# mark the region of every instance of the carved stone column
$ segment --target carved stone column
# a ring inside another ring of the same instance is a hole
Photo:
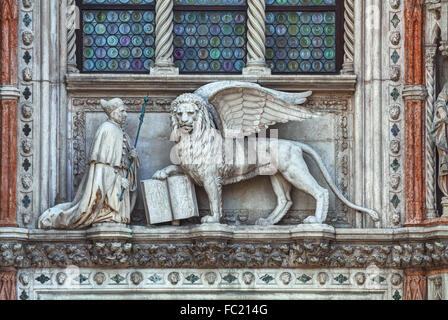
[[[265,11],[265,0],[248,0],[248,35],[247,33],[248,40],[247,49],[248,53],[247,56],[247,66],[243,70],[244,75],[254,74],[257,75],[271,75],[271,70],[266,67],[265,54],[265,42],[266,38],[265,33],[265,20],[266,16]]]
[[[0,61],[1,65],[0,92],[0,200],[0,227],[17,227],[16,210],[16,206],[17,138],[17,113],[19,92],[17,88],[18,81],[17,66],[18,59],[17,54],[18,41],[17,37],[18,19],[18,5],[17,0],[0,0]]]
[[[66,7],[65,21],[66,23],[66,34],[67,40],[66,38],[67,48],[67,71],[70,73],[78,73],[76,55],[76,28],[79,27],[79,10],[76,6],[76,0],[67,0]]]
[[[355,16],[354,5],[354,0],[344,0],[344,20],[345,18],[344,25],[344,61],[342,71],[343,74],[354,74],[354,41],[355,37],[354,30],[354,20]]]
[[[0,269],[0,301],[5,300],[17,300],[17,271],[13,268],[9,268],[7,269]]]
[[[173,0],[156,0],[155,15],[156,15],[155,38],[155,67],[150,70],[151,74],[179,74],[178,69],[174,67],[173,58]]]
[[[426,276],[423,271],[406,271],[405,275],[404,290],[404,300],[427,300],[427,285]]]
[[[405,164],[406,172],[406,225],[417,225],[423,222],[425,218],[425,167],[424,150],[425,106],[426,94],[424,70],[424,20],[425,15],[424,4],[424,0],[406,0],[405,5],[405,45],[406,67],[405,87],[403,90],[403,97],[405,101],[405,122],[406,128],[405,132],[406,146]]]
[[[425,146],[426,174],[426,218],[431,219],[438,218],[436,198],[436,149],[433,142],[430,137],[430,133],[434,116],[435,89],[436,85],[435,76],[435,59],[437,51],[437,45],[427,45],[425,58],[426,62],[426,87],[427,91],[426,108],[426,123]]]

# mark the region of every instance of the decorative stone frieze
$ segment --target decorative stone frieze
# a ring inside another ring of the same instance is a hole
[[[256,227],[202,226],[192,227],[165,227],[160,229],[136,227],[128,230],[118,230],[115,235],[113,229],[102,232],[96,229],[94,237],[86,238],[86,231],[31,231],[27,232],[23,229],[12,229],[1,234],[2,243],[0,247],[0,267],[31,268],[58,268],[72,266],[87,268],[200,268],[310,268],[366,268],[373,265],[379,268],[407,269],[412,268],[428,269],[448,267],[448,238],[445,227],[428,227],[426,231],[415,228],[392,229],[381,231],[372,229],[356,231],[347,229],[341,229],[335,232],[332,228],[317,229],[303,227],[279,226],[261,229]]]
[[[167,294],[176,295],[185,299],[195,299],[209,295],[225,297],[233,290],[244,290],[244,296],[254,298],[273,299],[304,298],[316,297],[317,299],[334,298],[334,291],[343,290],[351,293],[340,294],[339,298],[350,298],[359,299],[366,297],[371,299],[398,300],[402,299],[403,291],[403,282],[397,282],[397,278],[402,278],[402,271],[382,270],[377,268],[357,269],[336,269],[319,271],[315,269],[286,269],[282,270],[266,268],[260,269],[190,269],[186,268],[176,269],[101,270],[88,268],[72,268],[62,269],[39,269],[23,270],[19,272],[18,291],[20,300],[27,300],[68,297],[74,299],[82,293],[88,292],[92,298],[96,296],[95,290],[101,290],[104,299],[104,292],[118,292],[121,298],[130,297],[148,297],[151,291],[157,291],[159,296]]]

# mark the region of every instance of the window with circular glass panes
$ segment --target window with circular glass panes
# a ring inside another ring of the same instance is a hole
[[[247,9],[246,0],[174,0],[174,50],[173,54],[175,66],[179,69],[180,73],[241,73],[246,64],[247,22]]]
[[[273,73],[285,73],[289,74],[300,73],[337,73],[342,68],[343,46],[341,42],[343,35],[341,15],[341,9],[342,1],[336,0],[266,0],[266,63]]]
[[[155,0],[81,0],[79,4],[81,16],[80,44],[78,48],[78,67],[82,72],[121,73],[119,72],[134,73],[140,72],[147,73],[154,64],[155,56],[155,14],[154,10]]]

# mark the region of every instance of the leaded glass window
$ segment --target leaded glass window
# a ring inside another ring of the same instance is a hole
[[[154,62],[155,23],[154,0],[81,0],[77,3],[81,13],[81,44],[78,48],[78,57],[79,69],[85,72],[125,72],[134,73],[141,72],[148,73]]]
[[[337,0],[266,0],[266,63],[273,73],[336,73],[341,69],[343,56],[341,38],[341,30],[343,22],[341,18],[341,1]]]
[[[174,59],[175,65],[181,73],[241,73],[246,64],[246,47],[247,39],[246,32],[247,8],[245,0],[174,0]]]

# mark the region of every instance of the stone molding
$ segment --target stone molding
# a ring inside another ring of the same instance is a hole
[[[243,268],[237,269],[152,269],[106,270],[69,267],[71,268],[19,270],[17,285],[20,300],[77,299],[82,296],[82,299],[175,299],[180,298],[186,300],[235,298],[235,291],[246,299],[320,299],[362,299],[401,300],[403,293],[403,272],[396,270],[383,270],[373,267],[365,269],[334,269],[330,270],[304,269],[273,269],[265,268],[256,270]],[[334,295],[335,290],[338,294]]]
[[[339,93],[354,93],[357,81],[356,75],[301,75],[297,76],[289,75],[254,76],[236,75],[165,75],[167,76],[155,75],[125,74],[68,74],[66,77],[66,86],[69,93],[74,94],[85,94],[90,92],[110,94],[110,90],[114,90],[115,93],[132,92],[140,92],[142,96],[146,96],[150,87],[151,91],[160,92],[174,92],[178,94],[184,93],[190,91],[194,91],[203,85],[211,82],[228,80],[245,81],[257,83],[263,86],[278,90],[295,92],[311,90],[316,92]]]
[[[426,87],[422,85],[408,85],[403,88],[403,97],[405,101],[410,101],[408,100],[417,101],[425,101],[428,95]]]
[[[224,225],[200,225],[192,227],[163,227],[159,228],[133,227],[98,228],[81,231],[50,231],[3,228],[0,234],[0,267],[33,268],[58,268],[72,266],[87,268],[190,268],[305,268],[309,267],[330,268],[366,268],[373,265],[381,269],[389,268],[398,269],[419,269],[427,271],[448,267],[448,227],[444,226],[423,228],[377,229],[333,229],[332,227],[320,228],[316,226],[256,227],[232,227]]]
[[[5,85],[3,86],[0,85],[0,100],[18,100],[20,96],[20,92],[18,88],[14,86]]]

